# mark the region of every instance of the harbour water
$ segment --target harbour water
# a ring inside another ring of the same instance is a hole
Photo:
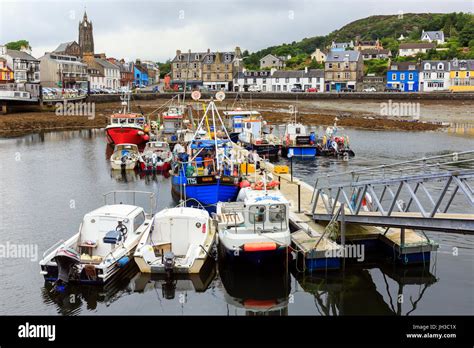
[[[36,134],[13,139],[0,139],[0,243],[4,252],[8,245],[19,244],[31,246],[33,253],[27,257],[0,256],[0,314],[50,314],[84,315],[97,314],[249,315],[255,314],[322,315],[356,315],[360,314],[411,315],[445,314],[474,315],[474,277],[474,237],[430,232],[429,236],[440,244],[439,252],[433,253],[430,268],[400,268],[386,262],[348,266],[344,272],[315,273],[311,275],[300,275],[294,270],[289,274],[266,275],[219,273],[213,265],[199,277],[168,282],[139,274],[136,268],[130,267],[119,281],[105,288],[86,286],[71,287],[67,292],[59,295],[52,293],[39,273],[38,261],[44,251],[60,239],[65,239],[76,233],[83,215],[103,204],[102,194],[114,190],[131,190],[154,191],[158,197],[158,209],[174,205],[170,191],[170,180],[161,176],[145,176],[132,172],[126,174],[112,173],[108,161],[110,150],[106,147],[104,130],[91,130]],[[474,149],[474,138],[443,132],[412,133],[389,131],[380,132],[346,129],[356,156],[348,161],[320,158],[309,161],[293,161],[295,175],[312,185],[319,169],[342,171],[464,150]]]

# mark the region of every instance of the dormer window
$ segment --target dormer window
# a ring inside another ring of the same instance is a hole
[[[439,63],[438,66],[438,70],[443,70],[444,69],[444,65],[441,63]]]
[[[427,63],[425,65],[425,70],[430,70],[430,65],[431,64]]]
[[[195,55],[195,60],[200,60],[200,55],[198,54]]]

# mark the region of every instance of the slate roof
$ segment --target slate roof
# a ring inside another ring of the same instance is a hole
[[[7,55],[12,56],[10,57],[15,58],[27,60],[33,61],[31,60],[37,61],[39,60],[25,52],[17,50],[13,50],[7,49],[6,51]]]
[[[395,62],[391,64],[390,69],[390,70],[403,71],[418,71],[420,70],[420,66],[419,63],[413,62]],[[397,69],[393,69],[396,67],[397,67]]]
[[[399,49],[420,49],[424,48],[429,49],[435,48],[436,45],[434,43],[424,42],[422,43],[403,43],[399,45]]]
[[[424,31],[421,36],[423,39],[423,36],[428,35],[429,39],[433,41],[440,40],[444,40],[444,32],[442,31]],[[438,37],[435,36],[438,34]]]
[[[71,41],[69,42],[62,43],[52,52],[58,52],[56,53],[63,52],[67,49],[68,45],[69,46],[75,42],[76,41]]]
[[[106,60],[98,58],[95,58],[95,61],[103,67],[109,69],[119,69],[119,67],[112,63]]]
[[[330,51],[327,56],[326,61],[327,62],[343,62],[347,59],[351,62],[355,62],[359,60],[360,55],[360,51],[349,50],[347,51],[343,51],[339,52],[335,51]]]
[[[421,69],[424,71],[449,71],[450,69],[450,63],[449,61],[441,60],[424,60],[423,62],[422,60]],[[443,69],[438,69],[438,65],[439,63],[443,63]],[[427,63],[430,65],[430,68],[427,70],[425,67]]]
[[[272,76],[274,78],[295,78],[300,77],[298,78],[316,77],[314,78],[320,77],[320,78],[324,77],[324,70],[322,69],[308,69],[308,72],[305,72],[305,70],[276,70]]]

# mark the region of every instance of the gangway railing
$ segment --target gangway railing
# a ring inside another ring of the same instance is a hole
[[[312,198],[312,215],[315,220],[330,221],[342,202],[346,205],[346,222],[380,226],[467,233],[474,233],[474,192],[470,182],[474,181],[474,151],[466,151],[453,154],[442,155],[390,164],[330,175],[318,176]]]

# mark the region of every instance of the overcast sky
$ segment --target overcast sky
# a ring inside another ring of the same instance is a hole
[[[272,45],[300,40],[305,37],[324,35],[354,20],[377,14],[419,13],[426,12],[474,12],[474,0],[397,0],[391,1],[373,0],[134,0],[0,0],[0,43],[23,39],[29,40],[35,56],[40,58],[45,52],[54,50],[59,43],[78,39],[78,22],[82,18],[85,6],[89,19],[93,21],[96,53],[104,52],[111,57],[130,59],[140,58],[161,61],[174,57],[176,49],[187,50],[231,50],[236,46],[253,51]]]

